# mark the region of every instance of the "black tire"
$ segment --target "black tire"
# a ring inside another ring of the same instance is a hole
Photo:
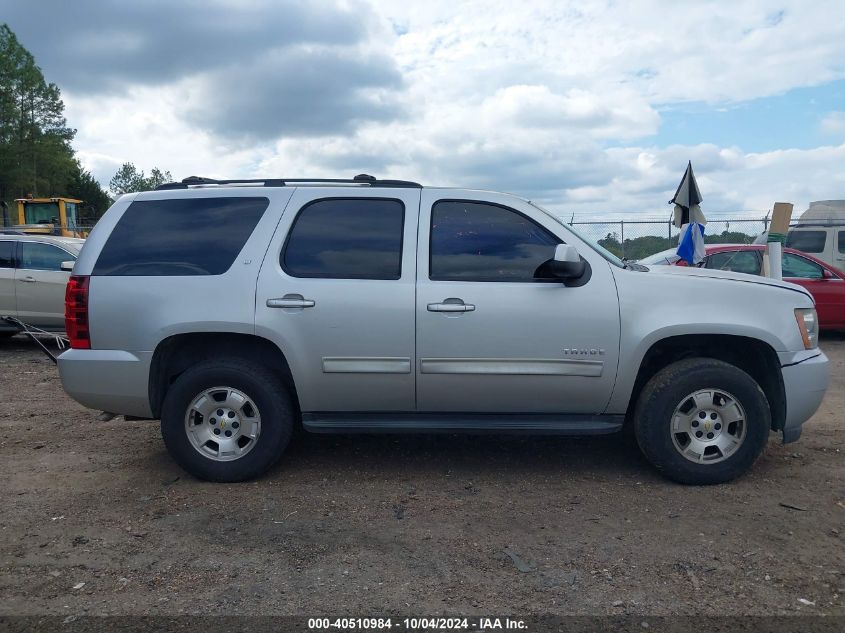
[[[218,482],[237,482],[252,479],[264,473],[278,461],[289,442],[295,420],[295,410],[290,393],[284,382],[265,366],[245,359],[234,358],[203,361],[182,373],[169,389],[164,400],[161,413],[161,431],[165,445],[176,462],[189,473],[201,479]],[[217,461],[202,454],[192,445],[185,427],[185,421],[188,408],[196,397],[204,391],[219,386],[231,387],[240,391],[253,401],[260,412],[261,428],[254,446],[242,457],[229,461]]]
[[[771,423],[770,407],[764,393],[756,381],[739,368],[719,360],[707,358],[693,358],[676,362],[659,371],[643,388],[635,409],[634,428],[638,444],[648,461],[666,477],[683,484],[706,485],[728,482],[745,473],[760,455],[768,440]],[[683,455],[673,442],[671,428],[673,414],[684,397],[699,390],[711,388],[722,390],[732,395],[745,411],[745,436],[738,448],[721,461],[713,463],[695,463]]]

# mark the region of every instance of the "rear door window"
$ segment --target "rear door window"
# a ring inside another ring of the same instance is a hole
[[[808,253],[823,253],[825,249],[826,235],[826,231],[820,230],[793,230],[788,233],[785,246]]]
[[[14,268],[14,248],[15,242],[9,241],[0,241],[0,268]]]
[[[838,253],[845,253],[845,230],[839,230],[838,233]]]
[[[404,206],[401,201],[392,199],[350,198],[336,198],[313,201],[302,209],[293,224],[281,257],[281,264],[286,273],[294,277],[348,279],[372,279],[395,280],[400,278],[404,216]]]
[[[132,202],[118,222],[108,239],[93,269],[92,275],[115,276],[177,276],[220,275],[229,270],[269,205],[269,199],[265,197],[215,197],[211,198],[184,198],[164,200],[145,200]]]
[[[19,268],[29,270],[60,271],[62,262],[76,260],[74,256],[59,248],[49,244],[32,242],[22,242],[21,247],[21,262]]]
[[[756,251],[751,250],[749,251],[726,251],[714,253],[707,257],[706,268],[744,273],[749,274],[759,275],[761,270],[761,264],[759,256]]]

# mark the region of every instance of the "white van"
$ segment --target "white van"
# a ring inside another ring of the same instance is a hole
[[[845,270],[845,200],[812,201],[807,211],[801,215],[796,226],[792,227],[787,235],[786,246],[808,253],[841,270]]]

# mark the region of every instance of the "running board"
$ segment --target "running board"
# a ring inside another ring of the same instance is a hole
[[[514,433],[568,435],[592,435],[613,433],[621,430],[625,415],[539,414],[496,414],[450,413],[316,413],[302,413],[303,428],[312,433]]]

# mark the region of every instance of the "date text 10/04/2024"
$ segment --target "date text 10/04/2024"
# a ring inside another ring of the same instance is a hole
[[[437,617],[402,618],[385,618],[370,617],[366,618],[308,618],[308,629],[316,631],[323,630],[389,630],[393,628],[418,631],[439,630],[527,630],[527,625],[523,620],[506,617],[453,618]]]

